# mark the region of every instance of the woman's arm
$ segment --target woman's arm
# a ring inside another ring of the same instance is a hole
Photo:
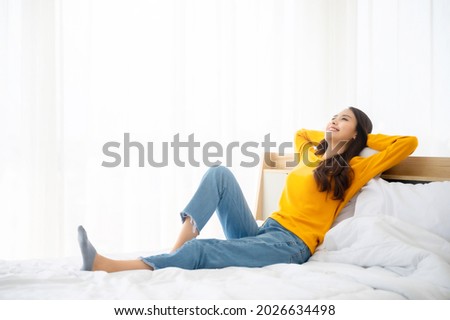
[[[315,160],[308,159],[309,155],[309,151],[311,147],[318,145],[320,141],[324,138],[324,132],[320,131],[312,130],[302,129],[296,132],[294,140],[295,144],[295,149],[296,157],[299,162],[307,159],[307,161],[313,161]]]
[[[324,132],[322,131],[313,130],[301,129],[296,132],[294,140],[295,144],[295,152],[298,153],[302,154],[304,150],[305,147],[309,149],[309,147],[313,145],[317,145],[320,141],[324,139]]]
[[[398,164],[412,153],[416,148],[418,144],[417,138],[413,136],[392,136],[381,134],[368,134],[367,146],[380,152],[366,158],[355,157],[350,163],[356,174],[358,179],[367,180],[366,182],[375,176]]]

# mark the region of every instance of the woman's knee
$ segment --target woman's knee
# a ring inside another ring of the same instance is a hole
[[[215,173],[230,172],[230,170],[226,167],[222,165],[219,165],[215,166],[209,167],[208,171],[214,172]]]
[[[220,165],[216,166],[214,166],[209,168],[208,171],[208,175],[212,175],[213,176],[217,179],[225,177],[232,176],[232,173],[227,167]]]

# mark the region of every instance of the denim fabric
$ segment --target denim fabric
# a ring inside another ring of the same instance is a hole
[[[153,256],[142,258],[142,261],[153,267],[155,270],[168,267],[177,267],[185,269],[199,269],[222,268],[232,266],[259,267],[279,263],[302,263],[307,261],[311,254],[309,249],[301,239],[270,218],[259,229],[242,192],[234,176],[226,167],[219,166],[210,168],[203,177],[199,186],[193,197],[181,214],[183,222],[188,215],[192,218],[194,227],[200,232],[215,211],[216,212],[224,230],[227,240],[209,239],[194,239],[185,243],[180,249],[173,253]]]

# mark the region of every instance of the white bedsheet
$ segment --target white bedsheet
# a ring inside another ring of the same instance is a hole
[[[250,268],[232,267],[219,270],[202,270],[190,271],[173,268],[155,271],[131,271],[109,274],[102,272],[79,272],[81,261],[79,257],[49,260],[0,261],[0,299],[450,299],[450,243],[426,230],[408,224],[393,217],[376,216],[372,217],[355,217],[344,221],[329,232],[323,244],[310,260],[302,265],[279,264],[261,268]]]

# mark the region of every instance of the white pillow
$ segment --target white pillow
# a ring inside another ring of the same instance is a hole
[[[355,209],[355,216],[389,215],[425,229],[450,241],[450,181],[440,182],[433,182],[426,184],[411,184],[396,182],[388,182],[380,178],[370,180],[363,188],[357,199]]]
[[[360,152],[359,156],[364,157],[362,158],[366,158],[375,154],[379,152],[379,151],[372,149],[368,147],[366,147]]]
[[[344,220],[350,218],[354,216],[356,200],[360,192],[356,193],[352,198],[341,211],[334,221],[331,227],[332,228]],[[365,158],[377,153],[379,151],[366,147],[360,152],[359,156],[360,156]]]
[[[331,227],[332,228],[344,220],[350,218],[354,216],[356,203],[358,197],[361,192],[360,190],[358,193],[353,196],[341,211],[335,219]]]

